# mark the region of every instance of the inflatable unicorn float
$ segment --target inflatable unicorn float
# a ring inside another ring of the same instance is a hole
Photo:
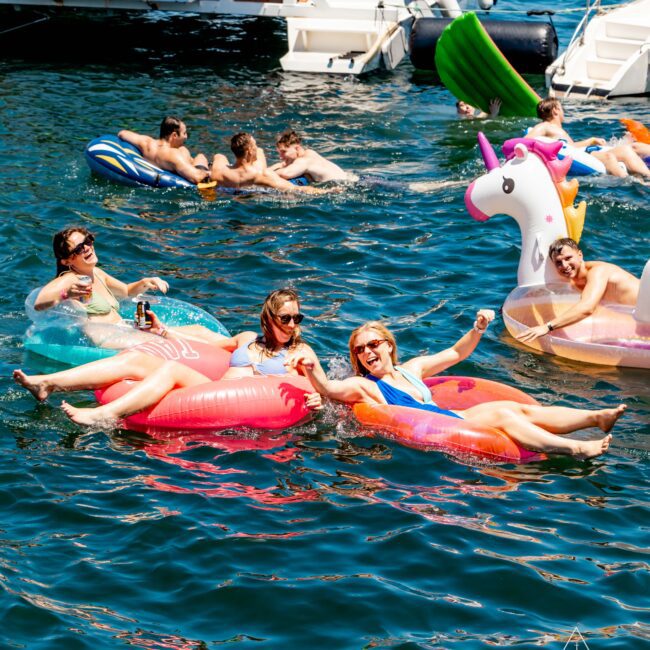
[[[507,161],[501,166],[494,150],[483,133],[479,133],[479,147],[488,172],[471,183],[465,194],[465,203],[471,217],[482,222],[497,214],[505,214],[515,219],[520,226],[522,243],[517,279],[519,284],[506,298],[502,311],[506,327],[513,337],[529,328],[546,323],[578,302],[580,295],[567,281],[560,277],[548,255],[549,247],[557,238],[572,237],[577,243],[582,233],[586,208],[584,201],[574,208],[578,187],[578,180],[566,181],[566,175],[571,163],[570,157],[559,160],[557,155],[562,143],[549,143],[527,138],[510,139],[502,146]],[[526,343],[532,348],[574,360],[605,365],[650,368],[650,261],[643,271],[637,305],[602,304],[587,318]]]

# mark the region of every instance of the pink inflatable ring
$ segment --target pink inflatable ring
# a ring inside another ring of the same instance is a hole
[[[230,353],[209,345],[193,342],[162,339],[153,344],[149,343],[132,348],[170,360],[174,360],[197,370],[213,381],[191,387],[172,390],[154,406],[125,418],[124,423],[125,428],[152,434],[171,430],[202,431],[231,428],[281,429],[292,426],[311,417],[311,413],[305,404],[305,394],[313,391],[310,382],[302,376],[282,375],[224,380],[220,379],[228,368]],[[109,403],[131,390],[138,382],[130,380],[125,380],[95,392],[96,400],[102,404]]]

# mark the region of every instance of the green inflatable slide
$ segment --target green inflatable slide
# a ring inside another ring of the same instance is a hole
[[[499,49],[480,22],[474,12],[468,12],[454,19],[443,31],[436,45],[435,62],[440,79],[455,97],[488,113],[490,100],[499,97],[502,102],[500,114],[505,117],[521,116],[528,117],[536,117],[536,105],[541,99],[512,66]]]

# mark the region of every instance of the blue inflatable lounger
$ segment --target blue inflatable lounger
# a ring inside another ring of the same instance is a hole
[[[110,180],[131,186],[137,186],[144,185],[153,187],[174,188],[197,187],[192,183],[178,175],[160,168],[145,159],[137,147],[113,135],[104,135],[93,140],[86,146],[85,155],[87,163],[92,171]]]
[[[599,175],[607,173],[604,163],[590,154],[591,152],[603,148],[599,146],[576,147],[569,144],[561,139],[562,147],[557,155],[558,160],[562,160],[567,156],[572,157],[572,164],[567,174],[577,176],[590,175],[594,174]],[[555,142],[554,138],[542,137],[535,138],[544,142]],[[524,137],[529,137],[530,127],[524,131]]]
[[[92,171],[103,177],[115,182],[131,186],[138,186],[142,185],[159,188],[197,188],[195,184],[178,175],[160,168],[143,158],[139,148],[113,135],[105,135],[94,139],[86,146],[85,157],[88,165]],[[254,191],[268,191],[270,188],[244,188],[240,189],[217,187],[216,191],[236,194]],[[303,186],[308,184],[307,177],[301,176],[290,181],[294,184]]]

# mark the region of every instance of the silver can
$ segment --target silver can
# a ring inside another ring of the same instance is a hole
[[[81,275],[83,276],[78,276],[77,283],[85,287],[91,287],[93,282],[92,277],[85,275]],[[93,294],[88,295],[90,296],[79,296],[79,300],[84,303],[89,302]]]

